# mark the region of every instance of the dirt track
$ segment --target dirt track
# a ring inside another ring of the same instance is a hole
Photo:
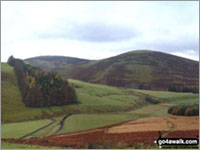
[[[198,128],[192,129],[188,125],[189,120],[187,120],[188,118],[167,118],[167,119],[152,117],[154,118],[139,119],[135,121],[131,121],[123,123],[117,125],[109,126],[101,128],[75,133],[58,135],[56,136],[51,136],[39,139],[30,139],[26,140],[12,139],[3,139],[3,141],[18,143],[29,144],[33,145],[33,144],[45,146],[53,146],[66,147],[81,148],[85,148],[86,144],[91,143],[97,143],[107,145],[111,145],[115,147],[119,144],[124,145],[127,147],[131,147],[139,143],[144,143],[154,145],[154,140],[158,139],[160,130],[162,135],[166,134],[166,137],[179,138],[195,138],[199,135],[199,131]],[[140,124],[143,128],[145,123],[149,123],[149,125],[154,125],[154,127],[150,127],[148,128],[153,130],[146,130],[142,128],[141,127],[142,131],[139,130],[139,128],[136,128],[133,127]],[[169,120],[175,126],[167,126],[169,130],[164,130],[164,127],[161,131],[160,129],[162,128],[155,128],[159,126],[156,123],[161,125],[163,123],[169,125]],[[176,130],[177,122],[178,122],[182,119],[182,126],[184,126],[184,121],[186,126],[183,130]],[[131,130],[127,130],[130,132],[127,132],[126,128],[122,128],[123,126],[127,126],[128,125]],[[199,125],[195,123],[198,121],[198,119],[193,118],[193,124]],[[116,132],[118,128],[119,131],[120,129],[120,133]],[[170,132],[168,131],[171,130]]]

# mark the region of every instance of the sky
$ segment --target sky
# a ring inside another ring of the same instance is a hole
[[[59,1],[1,1],[1,62],[6,62],[9,56],[13,55],[14,57],[22,59],[38,56],[49,55],[64,56],[68,56],[89,59],[103,59],[133,50],[152,50],[159,51],[195,60],[199,60],[199,2],[179,1],[173,1],[169,2],[163,1],[107,1]]]

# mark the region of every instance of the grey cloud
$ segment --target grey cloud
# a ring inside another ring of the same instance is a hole
[[[72,26],[71,27],[66,25],[66,27],[62,27],[59,31],[52,33],[46,33],[40,34],[40,38],[59,38],[75,40],[81,41],[94,42],[114,42],[130,40],[130,39],[138,37],[140,34],[141,33],[132,27],[126,27],[122,25],[117,25],[101,24],[97,24],[93,23],[91,24],[87,23],[89,24],[81,24],[79,25],[75,24]]]
[[[190,50],[195,50],[195,52],[198,52],[199,50],[199,39],[198,35],[196,36],[192,34],[187,34],[189,35],[181,35],[176,37],[174,41],[173,35],[171,39],[170,40],[170,36],[169,39],[162,39],[155,41],[141,41],[137,43],[138,47],[143,48],[153,49],[168,52],[172,52],[177,51],[177,50],[181,52],[181,51]]]
[[[159,50],[164,50],[169,52],[173,52],[175,50],[183,51],[186,50],[193,50],[198,51],[199,49],[199,47],[198,40],[194,40],[194,38],[188,38],[184,39],[183,37],[183,39],[172,41],[162,41],[158,43],[154,43],[154,47],[161,49]]]
[[[170,36],[169,39],[162,39],[155,41],[153,41],[143,40],[141,37],[140,41],[135,42],[134,40],[126,45],[125,47],[119,49],[119,51],[124,52],[127,50],[136,50],[145,49],[152,50],[161,51],[169,53],[178,52],[187,54],[186,53],[191,50],[195,52],[194,53],[190,55],[198,55],[199,53],[199,38],[197,34],[196,36],[192,34],[188,34],[184,36],[177,36],[175,39],[177,40],[172,40],[173,38],[170,39]]]

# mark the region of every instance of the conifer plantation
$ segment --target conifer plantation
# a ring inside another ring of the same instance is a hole
[[[79,102],[77,100],[77,98],[76,93],[73,87],[69,84],[67,80],[63,80],[57,73],[53,72],[45,72],[36,67],[31,66],[33,65],[25,64],[22,60],[18,59],[15,59],[12,55],[8,60],[8,64],[14,67],[20,89],[22,95],[22,99],[25,105],[29,107],[42,107],[55,106],[59,106],[71,104]]]

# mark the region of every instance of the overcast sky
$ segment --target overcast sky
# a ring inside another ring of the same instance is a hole
[[[57,55],[68,56],[91,59],[102,59],[132,50],[145,49],[156,50],[192,59],[199,60],[199,2],[178,1],[164,2],[148,1],[143,2],[129,1],[112,1],[108,2],[104,1],[95,2],[89,1],[76,1],[72,2],[64,1],[48,1],[44,2],[38,1],[33,2],[17,1],[1,1],[1,61],[5,62],[11,54],[20,59],[43,55]]]

